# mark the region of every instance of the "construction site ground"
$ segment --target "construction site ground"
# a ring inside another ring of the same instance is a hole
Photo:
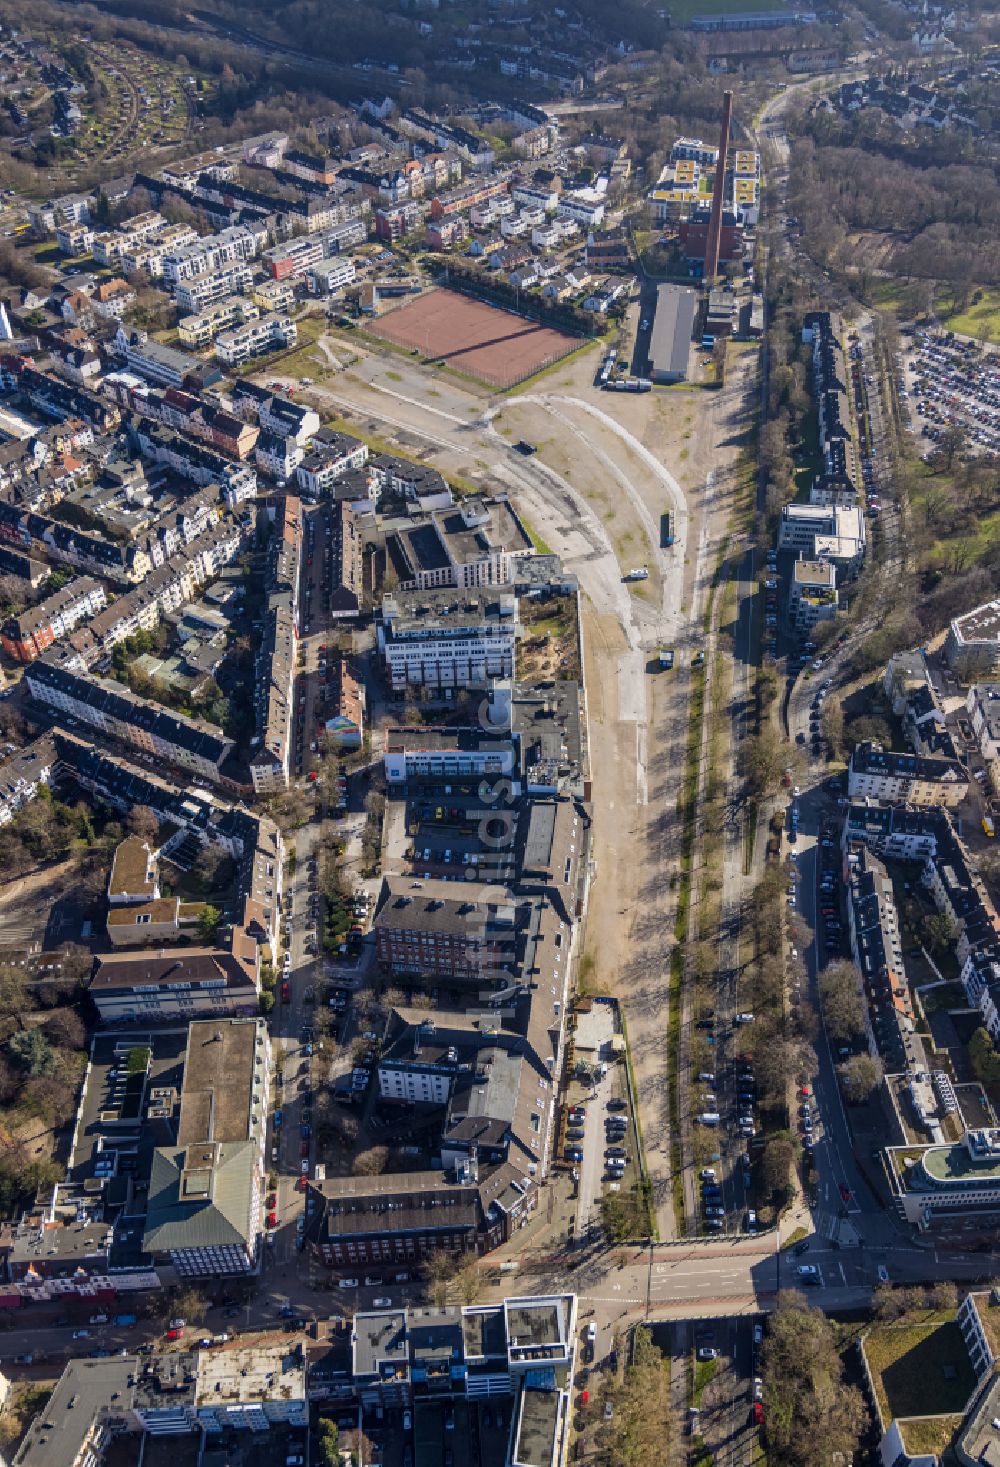
[[[326,331],[309,351],[314,382],[299,392],[325,419],[388,450],[427,461],[462,484],[509,493],[539,547],[556,552],[580,582],[593,796],[595,866],[580,979],[586,991],[615,994],[624,1004],[660,1237],[674,1237],[666,1060],[667,994],[680,835],[678,805],[688,722],[689,667],[702,642],[702,620],[721,545],[729,531],[740,455],[751,427],[757,350],[732,345],[726,382],[722,389],[676,388],[637,394],[602,394],[593,386],[601,345],[557,366],[511,394],[499,396],[444,369],[431,369],[352,332]],[[673,671],[658,671],[658,650],[668,645],[676,651]],[[674,545],[660,546],[661,515],[672,514]],[[625,572],[645,566],[648,579],[625,583]],[[523,439],[537,450],[527,458],[512,447]],[[266,378],[282,380],[280,366]]]

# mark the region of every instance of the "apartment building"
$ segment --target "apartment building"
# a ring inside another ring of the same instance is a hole
[[[920,880],[939,911],[952,920],[958,933],[955,950],[959,964],[964,964],[971,952],[994,951],[1000,941],[1000,917],[967,848],[949,819],[943,817],[938,828],[934,854],[925,859]]]
[[[442,1437],[456,1438],[455,1453],[460,1461],[472,1456],[472,1441],[454,1423],[464,1424],[466,1413],[456,1410],[456,1402],[485,1402],[487,1420],[492,1410],[503,1420],[507,1460],[516,1467],[562,1467],[567,1459],[578,1321],[575,1295],[552,1295],[505,1299],[502,1303],[442,1310],[398,1308],[358,1312],[352,1333],[350,1370],[360,1404],[368,1412],[381,1414],[412,1407],[416,1416]]]
[[[842,508],[800,503],[785,504],[782,510],[778,539],[778,550],[792,550],[812,561],[825,560],[833,564],[838,571],[838,583],[854,577],[860,569],[866,549],[866,532],[863,514],[859,508]]]
[[[927,757],[885,750],[878,744],[867,742],[857,745],[852,754],[848,770],[848,793],[852,799],[864,798],[899,802],[914,806],[941,806],[952,808],[961,803],[968,791],[968,775],[964,766],[956,759]]]
[[[960,978],[970,1007],[979,1009],[982,1015],[982,1023],[996,1043],[1000,1041],[1000,946],[988,945],[970,951],[966,956],[960,972]]]
[[[497,887],[465,882],[460,888],[441,880],[424,881],[416,892],[411,879],[391,877],[384,879],[373,924],[377,959],[383,971],[399,975],[408,974],[456,987],[488,983],[502,988],[519,969],[531,919],[530,904],[512,899],[497,900]]]
[[[153,631],[161,620],[193,600],[200,589],[214,579],[222,569],[236,558],[244,544],[240,527],[231,523],[215,523],[213,515],[209,532],[195,531],[194,522],[187,538],[177,535],[184,547],[153,568],[141,583],[95,615],[88,625],[70,635],[69,650],[74,664],[83,669],[91,667],[122,641],[140,631]]]
[[[243,378],[238,378],[232,392],[234,410],[251,421],[257,421],[262,430],[294,441],[302,447],[320,432],[320,418],[314,409]]]
[[[216,338],[214,350],[217,357],[228,366],[238,366],[253,357],[294,346],[297,340],[297,326],[287,315],[271,314],[245,323],[222,333]]]
[[[979,873],[946,808],[942,805],[917,807],[866,802],[851,803],[845,823],[845,847],[861,842],[884,857],[922,862],[920,883],[938,909],[954,923],[957,933],[955,954],[959,964],[964,966],[971,955],[979,955],[975,961],[989,961],[1000,945],[1000,919]]]
[[[328,428],[318,429],[313,437],[308,452],[296,467],[296,478],[304,497],[315,500],[330,492],[335,482],[351,470],[361,469],[368,461],[369,452],[367,444],[349,435]]]
[[[100,1359],[72,1359],[67,1362],[44,1407],[33,1420],[12,1459],[13,1467],[101,1467],[109,1451],[120,1435],[127,1416],[125,1405],[136,1364],[134,1357]]]
[[[275,281],[296,280],[304,277],[307,271],[320,263],[327,255],[323,239],[318,236],[301,236],[286,243],[265,251],[263,259]]]
[[[175,301],[179,311],[190,314],[196,314],[205,310],[216,302],[235,296],[254,295],[253,271],[249,266],[239,263],[232,263],[217,271],[188,278],[176,286]]]
[[[338,749],[359,749],[363,743],[365,703],[364,686],[351,670],[346,659],[341,659],[337,671],[335,702],[336,713],[326,721],[326,732]]]
[[[137,836],[130,836],[118,844],[114,854],[108,880],[107,895],[109,907],[145,904],[160,897],[156,854],[147,841]]]
[[[206,399],[177,387],[167,387],[167,390],[149,389],[142,399],[142,420],[149,418],[209,445],[236,459],[250,458],[259,429]],[[132,433],[139,433],[133,423]]]
[[[472,229],[477,230],[489,229],[498,224],[500,220],[514,214],[516,207],[514,199],[508,194],[500,194],[479,204],[473,204],[469,210],[469,222]]]
[[[554,187],[548,188],[525,184],[515,184],[511,189],[511,199],[521,208],[531,210],[540,210],[543,215],[555,211],[560,199],[561,190]]]
[[[220,333],[233,327],[257,320],[260,315],[259,307],[251,300],[242,296],[227,296],[202,311],[181,317],[178,323],[178,334],[181,341],[187,346],[197,349],[210,345]]]
[[[952,620],[944,647],[945,658],[950,668],[962,682],[985,681],[1000,675],[1000,599],[984,604],[967,613]]]
[[[318,183],[330,188],[336,181],[338,164],[334,159],[305,153],[301,151],[289,149],[285,152],[280,166],[284,172],[312,183]]]
[[[0,355],[0,385],[10,391],[20,391],[30,404],[50,420],[81,419],[97,432],[108,433],[116,431],[121,423],[122,414],[118,406],[104,397],[83,387],[68,383],[34,368],[27,358],[12,354]]]
[[[287,494],[278,500],[274,512],[274,527],[269,546],[265,582],[268,600],[263,636],[256,655],[254,691],[255,737],[250,766],[255,793],[265,794],[288,788],[293,748],[295,664],[298,629],[298,594],[302,541],[302,507],[299,498]]]
[[[524,561],[533,555],[531,543],[506,497],[471,496],[445,510],[434,510],[428,515],[408,516],[407,523],[392,531],[388,548],[398,573],[400,590],[410,591],[452,587],[458,589],[514,584],[519,578]]]
[[[259,429],[207,400],[179,389],[167,389],[161,394],[149,393],[143,401],[143,412],[155,416],[163,423],[193,437],[203,440],[227,455],[240,460],[248,459],[256,440]]]
[[[449,215],[466,213],[474,206],[481,206],[491,200],[507,195],[509,191],[509,180],[503,176],[492,176],[468,184],[445,193],[436,193],[430,202],[430,215],[433,220]]]
[[[826,476],[833,477],[841,471],[852,484],[857,478],[854,448],[846,383],[847,371],[843,350],[835,332],[829,312],[814,312],[806,315],[803,324],[803,339],[812,345],[812,386],[818,412],[820,448],[824,455]]]
[[[42,785],[50,786],[57,759],[57,750],[51,735],[43,734],[18,750],[0,765],[0,826],[10,823],[22,808],[36,798]]]
[[[133,694],[123,686],[53,666],[42,660],[30,664],[23,678],[33,701],[73,719],[148,755],[218,783],[223,766],[233,755],[235,746],[216,729],[204,723],[164,709]]]
[[[214,273],[224,266],[238,262],[245,263],[258,255],[267,242],[267,230],[261,225],[242,225],[222,230],[216,234],[184,244],[164,254],[162,262],[162,275],[167,286],[172,287],[195,276]]]
[[[438,782],[453,780],[506,777],[513,773],[516,766],[514,746],[510,738],[492,736],[488,730],[471,727],[388,728],[385,738],[384,765],[387,786],[402,786],[415,779]]]
[[[351,258],[337,255],[317,262],[306,270],[306,284],[311,293],[319,295],[330,295],[353,283],[356,277],[355,261]]]
[[[978,682],[971,687],[967,696],[966,706],[980,753],[987,767],[990,785],[994,794],[1000,793],[1000,682]]]
[[[102,1024],[173,1023],[217,1017],[254,1018],[259,1012],[259,979],[258,948],[252,937],[238,925],[231,939],[216,947],[164,946],[169,939],[177,941],[183,925],[194,926],[194,914],[183,924],[176,898],[151,900],[141,908],[117,908],[108,913],[108,931],[114,948],[128,949],[100,955],[87,992]],[[146,928],[162,928],[162,937],[146,934]],[[156,952],[135,944],[154,942]]]
[[[293,282],[279,281],[269,278],[261,281],[254,281],[249,288],[249,296],[259,307],[262,312],[286,312],[290,310],[295,300],[295,290]]]
[[[168,225],[150,239],[129,240],[117,262],[126,275],[144,274],[154,281],[162,278],[164,256],[198,241],[199,237],[195,230],[184,224]]]
[[[155,1259],[168,1260],[182,1278],[245,1275],[257,1270],[261,1243],[267,1121],[271,1058],[267,1025],[261,1019],[215,1020],[190,1023],[173,1145],[157,1148],[153,1157],[142,1249]]]
[[[254,450],[254,462],[259,471],[283,486],[294,476],[297,468],[304,456],[304,450],[292,439],[279,437],[270,433],[263,433],[258,437]]]
[[[388,684],[394,692],[413,686],[444,688],[485,686],[492,679],[513,677],[518,628],[516,595],[498,590],[492,594],[470,591],[460,596],[450,589],[389,593],[384,596],[377,627],[377,645],[384,659]]]
[[[254,939],[264,960],[275,960],[282,894],[283,844],[278,827],[265,815],[223,804],[217,795],[200,786],[174,784],[146,768],[104,751],[58,727],[51,736],[63,778],[70,778],[82,790],[125,816],[136,805],[146,805],[176,832],[164,848],[169,855],[172,844],[185,844],[193,851],[206,844],[221,849],[236,862],[236,907],[243,934]],[[54,761],[51,752],[40,746],[37,761],[43,770]],[[254,961],[242,945],[226,949],[243,961]]]
[[[838,594],[836,582],[836,567],[829,562],[800,559],[794,563],[789,590],[789,617],[796,630],[807,631],[820,622],[835,619],[838,608]]]
[[[129,370],[157,385],[179,387],[189,377],[196,378],[203,365],[198,359],[176,348],[166,346],[152,339],[144,332],[128,332],[120,325],[112,344],[115,351],[126,363]]]
[[[573,221],[586,230],[597,228],[603,223],[607,205],[605,195],[595,188],[561,194],[556,210],[556,218]]]
[[[146,211],[127,220],[116,230],[103,231],[96,233],[91,247],[95,262],[99,265],[106,267],[118,265],[131,248],[142,242],[148,242],[167,228],[167,220],[156,211]]]
[[[86,532],[24,509],[0,499],[0,540],[26,551],[37,545],[49,557],[87,572],[124,584],[136,584],[146,577],[152,567],[152,561],[144,548],[109,541],[97,534]]]
[[[0,629],[0,640],[9,654],[22,662],[30,662],[81,622],[99,612],[106,605],[106,593],[103,585],[89,577],[77,577],[51,596],[16,617],[9,618]]]
[[[89,252],[94,242],[95,232],[89,224],[77,223],[68,223],[56,227],[56,241],[58,249],[64,254],[71,256],[76,256]]]
[[[919,1039],[903,961],[900,933],[891,880],[882,862],[869,850],[862,846],[848,853],[848,922],[851,950],[864,991],[866,1024],[870,1053],[881,1055],[888,1073],[922,1069],[923,1050]]]
[[[171,467],[184,477],[201,486],[218,481],[227,505],[233,507],[254,496],[256,489],[256,473],[248,464],[232,463],[205,443],[193,441],[144,416],[132,422],[131,433],[144,457]]]
[[[374,233],[376,238],[391,243],[403,238],[418,229],[424,217],[425,210],[421,204],[413,202],[396,205],[385,205],[375,210],[373,218]]]
[[[92,299],[93,308],[98,315],[108,320],[121,321],[125,313],[136,301],[136,291],[128,282],[121,278],[114,278],[99,284]]]
[[[441,251],[451,249],[468,238],[469,231],[466,220],[460,216],[447,216],[437,220],[428,222],[425,229],[425,242],[430,249]]]

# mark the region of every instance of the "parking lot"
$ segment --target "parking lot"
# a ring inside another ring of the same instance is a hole
[[[757,1434],[764,1420],[762,1363],[763,1325],[761,1319],[720,1319],[709,1322],[688,1322],[676,1326],[673,1351],[689,1353],[691,1384],[687,1425],[693,1448],[701,1444],[711,1458],[741,1467],[753,1461]]]
[[[400,832],[394,846],[402,848],[402,859],[397,863],[402,871],[429,879],[511,881],[516,877],[519,819],[517,808],[499,809],[495,815],[485,808],[474,784],[453,785],[412,786],[405,807],[405,835]]]
[[[1000,451],[1000,355],[994,352],[983,352],[979,345],[948,336],[933,336],[917,332],[913,339],[913,348],[906,361],[906,387],[901,395],[909,394],[912,419],[916,431],[931,444],[940,444],[949,429],[962,428],[969,446],[993,453]]]

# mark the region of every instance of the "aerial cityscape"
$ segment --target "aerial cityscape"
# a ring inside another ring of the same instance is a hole
[[[748,0],[567,0],[291,0],[186,10],[172,0],[0,0],[0,1467],[918,1467],[1000,1465],[1000,13],[973,0],[835,0],[817,9]]]

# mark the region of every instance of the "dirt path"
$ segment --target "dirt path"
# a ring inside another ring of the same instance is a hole
[[[75,864],[71,860],[47,866],[12,880],[0,887],[0,946],[41,946],[44,938],[51,906],[62,895],[74,872]]]

